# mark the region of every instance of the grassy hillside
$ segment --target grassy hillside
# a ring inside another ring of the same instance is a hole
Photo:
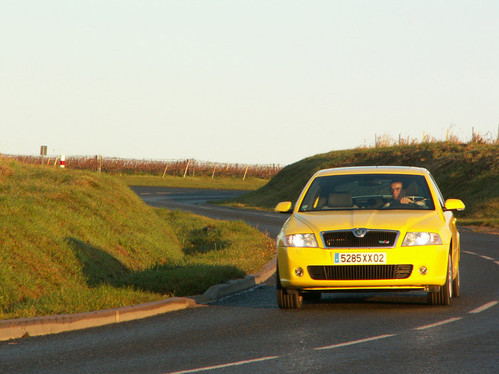
[[[272,208],[280,201],[296,201],[301,190],[307,181],[316,171],[326,168],[352,166],[381,165],[396,165],[415,166],[427,168],[433,174],[439,185],[445,198],[458,198],[463,200],[467,207],[465,212],[458,215],[463,218],[467,218],[462,222],[494,225],[498,225],[499,221],[499,145],[471,143],[467,144],[441,143],[425,143],[421,144],[380,148],[358,149],[331,152],[310,157],[288,166],[279,172],[268,184],[257,190],[246,194],[236,199],[238,203],[250,206]]]
[[[260,270],[274,255],[273,243],[268,238],[241,222],[223,222],[195,216],[185,213],[154,209],[145,205],[124,183],[115,178],[93,173],[26,165],[12,161],[0,160],[0,319],[89,311],[153,301],[163,297],[200,294],[210,286]]]

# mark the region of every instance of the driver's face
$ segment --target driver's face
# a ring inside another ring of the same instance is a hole
[[[402,182],[393,182],[391,185],[391,190],[393,198],[397,200],[399,197],[400,193],[402,189]]]

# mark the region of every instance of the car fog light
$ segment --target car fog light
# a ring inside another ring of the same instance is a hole
[[[304,272],[302,268],[300,267],[298,268],[296,268],[295,271],[294,270],[296,276],[298,277],[302,277],[304,274]]]
[[[420,274],[422,275],[426,275],[428,271],[428,270],[425,266],[421,266],[419,269]]]

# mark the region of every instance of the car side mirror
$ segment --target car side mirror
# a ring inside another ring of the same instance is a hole
[[[447,199],[444,206],[445,210],[450,211],[462,211],[465,209],[465,205],[464,204],[461,200],[457,199]]]
[[[283,202],[279,202],[275,208],[275,211],[281,213],[290,213],[292,210],[292,203],[289,201],[285,201]]]

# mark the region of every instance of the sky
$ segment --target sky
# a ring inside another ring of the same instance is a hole
[[[40,145],[47,145],[49,155],[95,156],[160,160],[195,159],[200,161],[286,165],[320,153],[373,145],[377,136],[421,140],[424,134],[444,141],[448,130],[462,141],[469,141],[473,131],[491,139],[499,135],[499,1],[395,0],[391,1],[353,0],[333,1],[221,0],[178,1],[158,0],[0,0],[0,154],[40,155]]]

